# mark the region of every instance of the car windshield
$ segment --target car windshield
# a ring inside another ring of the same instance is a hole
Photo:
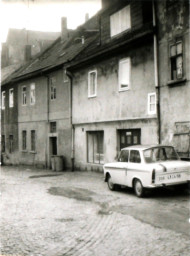
[[[155,147],[150,149],[144,150],[143,154],[144,154],[145,161],[148,163],[153,163],[163,161],[174,160],[178,160],[179,158],[173,147],[169,147],[169,146],[167,147]]]

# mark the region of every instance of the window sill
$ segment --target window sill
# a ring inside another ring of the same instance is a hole
[[[28,153],[28,150],[21,150],[22,153]]]
[[[121,89],[120,87],[119,92],[122,92],[130,90],[128,89],[130,88],[125,88]]]
[[[30,151],[29,153],[34,154],[38,153],[35,151]]]
[[[93,98],[97,97],[97,95],[89,95],[88,98]]]
[[[186,78],[181,78],[183,79],[175,80],[168,81],[167,85],[172,87],[173,86],[177,86],[182,83],[186,82]]]

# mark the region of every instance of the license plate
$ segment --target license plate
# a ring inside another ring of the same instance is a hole
[[[174,174],[170,174],[159,176],[157,177],[157,181],[160,182],[168,182],[178,180],[183,180],[184,177],[182,173],[176,173]]]

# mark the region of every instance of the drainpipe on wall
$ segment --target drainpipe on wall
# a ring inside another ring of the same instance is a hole
[[[160,105],[160,93],[159,78],[158,61],[158,42],[157,38],[156,17],[155,6],[155,2],[154,0],[152,1],[153,15],[153,25],[155,29],[156,27],[154,34],[154,39],[153,37],[154,43],[154,70],[155,80],[155,84],[157,99],[157,113],[158,127],[157,131],[158,137],[158,141],[160,145],[161,141],[161,122]]]
[[[44,77],[48,78],[47,79],[47,131],[49,128],[49,89],[50,79],[48,75]],[[48,166],[48,145],[49,141],[46,145],[46,169]]]
[[[71,164],[72,164],[71,168],[73,168],[70,170],[74,171],[74,135],[75,131],[74,126],[72,122],[72,108],[73,102],[72,95],[73,79],[73,74],[69,71],[66,69],[65,68],[65,72],[68,77],[69,77],[70,81],[70,123],[72,128],[71,149]]]

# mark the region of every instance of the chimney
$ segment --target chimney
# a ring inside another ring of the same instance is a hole
[[[66,17],[62,17],[61,20],[61,37],[62,41],[68,37],[67,24],[67,18]]]
[[[27,61],[31,60],[31,45],[25,45],[25,61]]]
[[[85,21],[86,23],[89,19],[89,13],[86,13],[85,16]]]

